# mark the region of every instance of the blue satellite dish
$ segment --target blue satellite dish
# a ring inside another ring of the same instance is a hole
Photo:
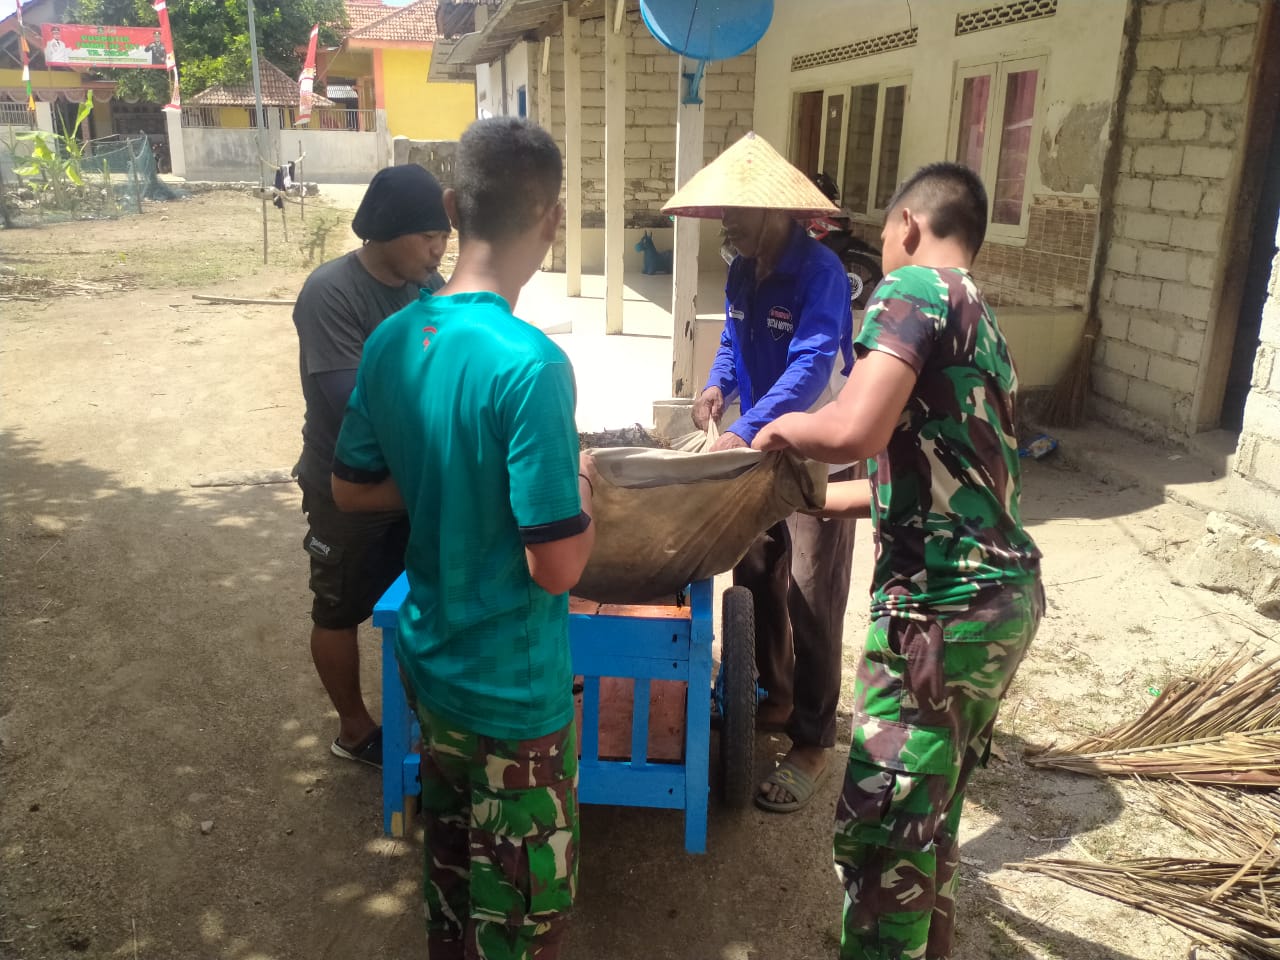
[[[641,14],[647,27],[657,40],[670,50],[697,61],[723,60],[745,53],[757,44],[767,31],[773,12],[773,0],[640,0]]]

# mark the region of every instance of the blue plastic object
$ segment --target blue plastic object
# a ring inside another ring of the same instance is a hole
[[[745,53],[758,43],[767,30],[773,15],[773,0],[640,0],[642,19],[656,39],[669,49],[692,59],[705,61],[727,59]]]
[[[660,618],[602,613],[569,615],[569,635],[574,672],[584,677],[579,775],[579,802],[656,808],[684,811],[684,848],[691,853],[705,853],[709,791],[710,696],[698,693],[712,689],[713,645],[712,580],[702,580],[689,586],[689,618]],[[413,797],[420,795],[419,756],[413,745],[421,735],[407,702],[395,655],[398,611],[407,593],[407,578],[402,574],[376,604],[372,624],[382,632],[383,722],[383,829],[392,836],[403,836],[410,827],[408,808]],[[649,683],[654,679],[687,681],[684,763],[651,762],[647,755],[649,719]],[[620,761],[599,758],[600,677],[634,677],[631,758]]]
[[[682,102],[689,104],[701,103],[699,89],[707,61],[728,59],[745,53],[758,43],[769,27],[773,13],[773,0],[641,0],[640,7],[643,20],[654,37],[667,48],[697,62],[694,72],[685,72],[686,89]]]

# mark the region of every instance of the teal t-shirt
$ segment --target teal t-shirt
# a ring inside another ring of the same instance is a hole
[[[471,731],[494,737],[524,739],[546,735],[570,723],[574,713],[568,633],[568,597],[548,594],[529,575],[524,545],[552,541],[582,532],[588,523],[579,499],[574,377],[567,357],[542,332],[515,317],[506,301],[493,293],[424,297],[383,322],[367,341],[336,449],[334,473],[353,482],[375,482],[391,473],[410,512],[411,533],[405,559],[410,591],[400,613],[397,655],[419,699],[428,709]]]

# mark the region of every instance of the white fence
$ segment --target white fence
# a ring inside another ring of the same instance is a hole
[[[305,127],[284,126],[293,111],[273,107],[267,111],[267,130],[262,138],[264,145],[260,148],[257,128],[231,128],[209,125],[216,115],[207,108],[183,108],[181,119],[172,113],[168,114],[171,159],[174,173],[189,180],[257,181],[262,174],[260,157],[269,163],[286,162],[305,154],[302,173],[306,180],[321,182],[367,182],[377,170],[390,163],[391,146],[384,112],[334,109],[313,112],[311,123]]]

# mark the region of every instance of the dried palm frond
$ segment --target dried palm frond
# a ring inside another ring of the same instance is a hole
[[[1088,737],[1064,748],[1051,747],[1027,756],[1027,761],[1034,766],[1051,766],[1095,775],[1136,774],[1145,777],[1180,777],[1191,782],[1271,786],[1280,786],[1280,656],[1259,664],[1253,662],[1253,652],[1245,648],[1191,676],[1173,681],[1140,718],[1099,736]]]
[[[631,426],[595,432],[584,432],[579,434],[580,450],[621,447],[640,447],[665,449],[670,448],[670,442],[637,423]]]
[[[1280,790],[1259,791],[1197,786],[1175,777],[1173,781],[1142,782],[1142,786],[1161,814],[1169,821],[1185,829],[1225,858],[1245,862],[1270,843],[1274,853],[1280,858],[1280,838],[1275,835],[1280,826]]]
[[[1014,869],[1043,874],[1173,921],[1195,933],[1233,947],[1250,957],[1280,960],[1280,872],[1274,853],[1257,852],[1258,856],[1244,863],[1164,858],[1128,860],[1112,864],[1067,860],[1036,860],[1009,865]]]

